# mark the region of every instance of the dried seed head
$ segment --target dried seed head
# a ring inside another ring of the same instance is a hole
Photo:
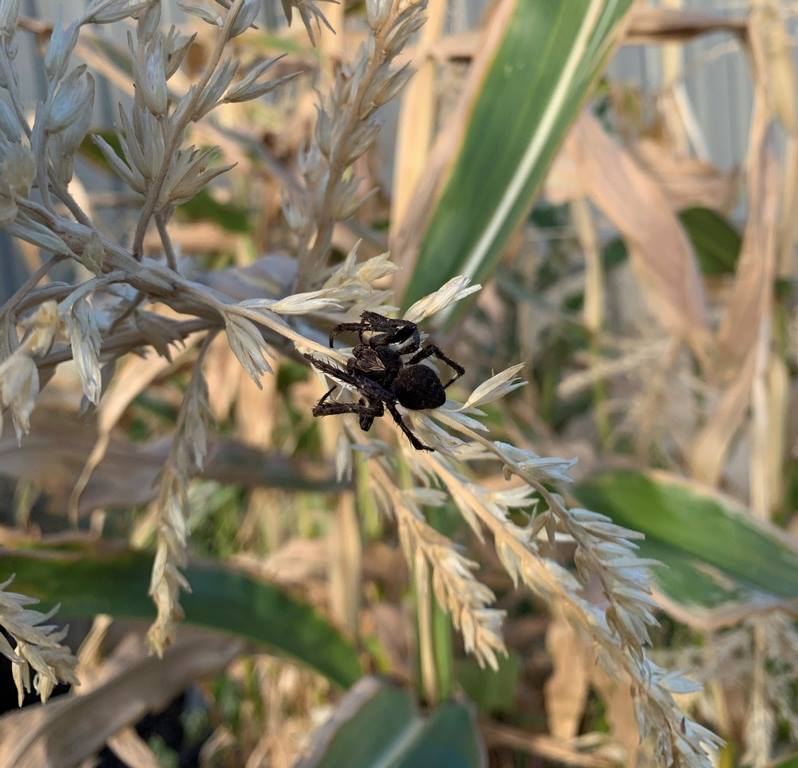
[[[137,34],[137,38],[140,44],[148,42],[154,38],[158,33],[161,19],[161,2],[151,2],[145,9],[138,14]]]
[[[48,153],[52,161],[55,172],[61,182],[65,185],[72,179],[74,163],[74,158],[88,131],[92,118],[92,108],[88,107],[75,120],[63,130],[53,135],[47,145]],[[87,102],[91,105],[93,104],[95,86],[94,79],[90,77],[87,81],[88,93]]]
[[[35,161],[32,152],[26,147],[20,144],[11,144],[7,148],[0,167],[0,177],[12,194],[27,197],[36,173]]]
[[[45,57],[45,69],[48,79],[52,82],[58,81],[64,76],[72,53],[78,40],[79,26],[78,22],[74,22],[65,28],[61,27],[60,18],[59,22],[55,24],[50,39]]]
[[[241,364],[260,388],[260,378],[266,373],[272,373],[272,368],[267,360],[268,348],[258,327],[251,321],[243,317],[228,312],[224,315],[228,341],[231,349]]]
[[[191,46],[196,38],[196,33],[189,35],[178,35],[174,27],[171,27],[167,39],[167,43],[165,47],[167,51],[167,57],[166,74],[167,80],[175,74],[181,65]]]
[[[15,35],[20,6],[20,0],[0,0],[0,35],[6,40],[10,40]]]
[[[129,166],[119,157],[111,146],[100,135],[93,135],[92,139],[113,171],[131,187],[135,191],[144,194],[145,190],[145,183],[144,178],[139,169]]]
[[[521,379],[515,377],[522,369],[525,364],[517,364],[494,376],[482,383],[474,390],[466,401],[458,410],[465,411],[490,403],[502,398],[516,389],[527,384]]]
[[[166,80],[167,62],[167,52],[164,46],[163,36],[157,32],[153,37],[145,42],[139,40],[138,44],[134,47],[132,35],[128,34],[129,48],[133,56],[134,78],[137,96],[140,96],[149,111],[156,117],[163,117],[166,113],[168,102],[168,92]]]
[[[4,101],[0,101],[0,132],[2,132],[4,138],[13,143],[18,143],[21,135],[19,122],[9,106]]]
[[[44,614],[30,608],[37,600],[20,594],[4,591],[13,580],[13,576],[0,585],[0,624],[15,641],[14,650],[4,638],[0,646],[0,652],[12,661],[12,676],[18,692],[19,706],[23,703],[25,693],[35,689],[45,702],[55,685],[60,681],[78,685],[74,670],[77,662],[68,649],[60,645],[65,635],[65,629],[59,630],[47,623],[55,613],[57,608]],[[35,672],[32,681],[30,671],[32,666]]]
[[[33,359],[19,349],[0,365],[0,400],[3,406],[10,408],[18,442],[30,429],[30,416],[33,410],[39,390],[39,380],[37,367]]]
[[[307,314],[315,312],[342,310],[341,299],[331,291],[323,289],[322,290],[302,293],[291,295],[277,301],[273,301],[261,299],[247,300],[241,303],[242,306],[263,310],[267,310],[280,314],[296,315]]]
[[[480,285],[469,285],[470,278],[463,276],[457,276],[451,279],[438,290],[414,303],[404,314],[405,319],[418,323],[481,289]]]
[[[383,27],[389,16],[393,5],[393,0],[367,0],[366,5],[367,19],[368,23],[372,30],[377,31]]]
[[[178,0],[177,4],[179,8],[188,14],[196,17],[215,27],[220,27],[224,24],[221,17],[200,6]]]
[[[96,406],[99,402],[102,390],[102,379],[99,361],[101,342],[101,334],[87,296],[83,296],[73,303],[68,296],[62,304],[60,313],[70,340],[73,356],[83,386],[84,396]]]
[[[86,71],[86,65],[80,65],[72,70],[60,83],[47,111],[45,127],[49,133],[55,133],[64,129],[80,118],[82,114],[91,113],[93,108],[94,86],[94,77]]]
[[[138,3],[133,0],[117,0],[109,3],[104,0],[95,0],[87,11],[85,17],[88,23],[99,24],[111,24],[129,18],[134,18],[149,7],[155,0],[142,0]]]
[[[213,110],[220,102],[224,93],[230,84],[238,69],[238,61],[231,58],[221,64],[216,70],[198,100],[192,118],[195,122]]]
[[[30,219],[23,214],[18,214],[14,221],[6,225],[6,231],[13,236],[18,237],[51,252],[66,255],[73,255],[70,249],[59,236],[43,225]]]
[[[317,0],[281,0],[282,5],[288,25],[290,26],[292,21],[292,13],[295,8],[297,10],[304,25],[309,38],[312,44],[316,45],[316,33],[321,31],[321,25],[326,26],[329,31],[334,34],[334,30],[323,13],[316,5]],[[338,0],[323,0],[329,2],[338,2]]]
[[[230,39],[235,38],[247,30],[254,22],[260,10],[261,6],[260,0],[245,0],[237,15],[235,20],[230,30]]]
[[[270,92],[280,86],[294,79],[300,73],[293,73],[271,80],[257,81],[265,72],[284,56],[280,56],[273,59],[267,60],[253,66],[243,78],[233,87],[229,89],[224,98],[224,102],[241,102],[257,98]]]

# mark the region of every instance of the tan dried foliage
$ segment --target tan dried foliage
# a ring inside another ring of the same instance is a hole
[[[135,723],[145,714],[162,708],[191,682],[221,670],[244,649],[240,642],[223,637],[198,633],[180,640],[160,658],[149,655],[139,638],[132,638],[121,646],[103,667],[101,681],[85,695],[71,695],[53,702],[46,707],[36,705],[0,718],[0,767],[5,768],[38,768],[45,765],[55,768],[70,768],[95,754],[108,739],[125,727]]]
[[[591,663],[583,637],[568,621],[561,617],[556,617],[550,622],[546,636],[546,647],[553,663],[553,671],[546,683],[544,691],[549,732],[555,737],[564,740],[571,739],[577,735],[583,715],[589,688],[589,667]]]
[[[563,150],[572,174],[568,192],[570,200],[580,196],[588,197],[607,217],[622,234],[628,245],[632,265],[655,313],[664,326],[689,342],[699,358],[707,362],[710,338],[709,320],[703,285],[690,244],[676,216],[671,212],[667,197],[659,184],[640,167],[631,154],[607,135],[596,118],[583,112],[572,129]]]

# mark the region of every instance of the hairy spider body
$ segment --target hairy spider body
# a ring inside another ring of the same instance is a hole
[[[442,406],[446,400],[445,389],[466,372],[464,368],[449,358],[436,345],[428,344],[422,348],[420,332],[416,324],[406,320],[386,318],[376,313],[362,312],[360,323],[343,323],[333,327],[329,341],[332,348],[336,336],[345,332],[357,333],[360,343],[355,346],[344,370],[314,356],[304,355],[311,364],[332,378],[355,387],[361,395],[357,403],[335,403],[326,401],[336,388],[332,387],[319,401],[313,409],[313,415],[318,417],[348,413],[358,413],[360,428],[368,432],[375,418],[383,416],[386,409],[417,450],[434,450],[421,442],[405,423],[397,408],[397,404],[411,410],[424,410]],[[420,362],[433,356],[445,362],[456,374],[444,385],[435,371]],[[412,355],[406,362],[402,357]]]

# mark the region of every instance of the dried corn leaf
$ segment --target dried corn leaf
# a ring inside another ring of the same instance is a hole
[[[587,700],[589,685],[589,667],[593,665],[591,649],[567,620],[562,617],[557,617],[550,622],[546,637],[546,646],[553,665],[553,673],[546,683],[544,688],[547,719],[550,733],[558,739],[567,740],[574,738],[578,733]]]
[[[162,708],[192,681],[221,671],[243,648],[242,642],[221,636],[203,635],[182,640],[166,651],[162,659],[142,653],[120,665],[111,677],[87,694],[59,699],[46,706],[36,705],[0,718],[0,768],[65,768],[73,766],[90,757],[100,749],[107,740],[126,726],[135,723],[145,714]]]
[[[641,3],[635,6],[630,14],[630,18],[624,42],[632,44],[655,43],[666,41],[686,41],[701,35],[724,31],[743,36],[746,32],[747,26],[745,20],[732,18],[725,14],[700,13],[688,10],[656,7]]]
[[[650,305],[663,325],[678,336],[689,341],[700,360],[707,360],[709,344],[709,324],[703,287],[699,271],[687,237],[675,215],[671,212],[667,197],[659,184],[646,173],[628,152],[609,137],[596,118],[588,113],[583,113],[572,130],[564,150],[576,173],[572,184],[579,187],[578,191],[590,198],[621,232],[628,245],[633,269],[642,286],[646,290]]]
[[[776,236],[778,220],[778,174],[775,158],[764,145],[758,154],[757,167],[749,172],[750,198],[750,209],[734,283],[718,333],[718,356],[716,364],[720,372],[727,377],[735,375],[754,347],[763,322],[769,319],[776,262]]]
[[[96,442],[96,432],[85,421],[61,412],[41,410],[34,415],[32,432],[20,447],[9,424],[0,437],[0,475],[31,480],[48,495],[54,508],[65,502],[76,476]],[[168,454],[170,445],[168,439],[145,445],[135,444],[117,434],[110,434],[104,456],[92,474],[81,499],[79,510],[82,514],[97,508],[115,509],[146,504],[156,496],[155,481]],[[234,440],[217,438],[212,440],[203,477],[227,483],[237,483],[247,487],[267,487],[327,491],[342,487],[321,465],[306,464],[288,457],[250,447]]]
[[[714,165],[689,156],[676,156],[660,143],[651,139],[643,139],[636,144],[632,151],[638,161],[660,185],[667,198],[672,210],[679,211],[685,208],[699,206],[726,213],[730,212],[736,203],[739,194],[740,180],[737,171],[725,172]]]
[[[447,15],[447,3],[432,3],[427,12],[427,20],[421,32],[419,43],[415,56],[419,62],[413,78],[404,91],[398,123],[395,155],[391,218],[393,222],[401,222],[412,199],[417,184],[427,166],[427,159],[432,142],[436,115],[437,98],[435,62],[426,58],[427,52],[440,37]]]

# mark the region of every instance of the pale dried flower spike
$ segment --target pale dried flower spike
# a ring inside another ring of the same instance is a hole
[[[332,34],[336,34],[334,29],[324,14],[317,6],[317,2],[329,2],[334,4],[338,4],[340,0],[281,0],[282,7],[289,27],[292,22],[293,9],[296,9],[304,25],[309,38],[312,44],[316,46],[316,34],[321,32],[322,23]],[[314,24],[315,23],[316,30],[314,33]]]

